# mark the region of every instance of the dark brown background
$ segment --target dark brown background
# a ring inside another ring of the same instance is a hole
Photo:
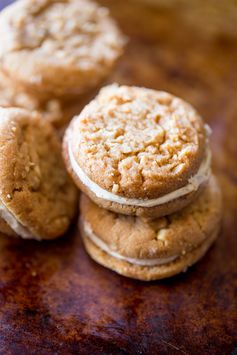
[[[145,6],[138,1],[100,1],[109,6],[123,29],[130,39],[126,53],[110,81],[139,85],[167,90],[184,98],[194,104],[213,128],[212,143],[214,154],[214,166],[222,186],[225,206],[222,233],[212,249],[198,264],[182,275],[160,282],[145,283],[124,278],[94,263],[84,252],[76,226],[62,240],[46,243],[28,242],[0,237],[0,353],[5,354],[219,354],[237,354],[237,96],[237,10],[235,1],[157,1],[159,7]],[[8,1],[0,1],[1,6]]]

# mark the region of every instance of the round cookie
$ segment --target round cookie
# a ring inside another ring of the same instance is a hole
[[[75,110],[75,105],[67,105],[67,107],[63,107],[63,103],[57,99],[48,100],[44,102],[39,101],[35,96],[29,95],[16,87],[12,87],[10,82],[7,77],[0,72],[0,107],[11,108],[23,108],[32,111],[38,111],[42,116],[46,120],[52,124],[56,129],[60,129],[66,125],[75,114],[77,112],[81,112]]]
[[[174,214],[154,220],[144,219],[139,217],[125,216],[113,213],[100,208],[84,195],[81,196],[80,206],[81,210],[81,217],[80,226],[84,244],[87,251],[93,259],[100,264],[121,274],[133,278],[148,281],[169,277],[186,270],[203,256],[217,236],[220,227],[221,215],[221,195],[219,187],[214,177],[212,177],[209,183],[201,195],[191,204],[182,210]]]
[[[23,108],[31,111],[35,111],[39,112],[46,121],[50,122],[53,126],[58,132],[61,138],[62,137],[68,124],[72,118],[74,116],[79,113],[90,100],[93,96],[93,92],[82,94],[72,100],[61,100],[56,98],[54,99],[43,101],[39,100],[35,97],[19,90],[15,87],[12,87],[8,79],[0,71],[0,107],[17,108]]]
[[[95,86],[109,74],[119,56],[121,55],[124,41],[116,25],[109,16],[107,9],[100,7],[89,0],[19,0],[3,10],[0,15],[0,70],[12,81],[12,86],[16,86],[22,90],[41,98],[48,99],[49,97],[78,95]]]
[[[75,117],[67,130],[64,140],[64,158],[69,172],[80,189],[96,203],[106,209],[122,214],[152,217],[158,217],[172,213],[186,206],[196,198],[209,179],[211,154],[209,149],[207,127],[198,114],[191,106],[182,100],[165,92],[142,88],[112,85],[102,89],[97,97],[86,106],[79,116]]]
[[[10,108],[0,108],[0,144],[1,148],[0,161],[0,218],[5,221],[5,224],[0,223],[0,231],[7,234],[17,234],[23,238],[40,240],[45,239],[54,239],[64,234],[67,230],[75,214],[77,207],[77,191],[65,169],[61,155],[61,148],[60,143],[51,125],[44,120],[39,114],[30,112],[24,109]],[[6,230],[6,222],[9,227]]]

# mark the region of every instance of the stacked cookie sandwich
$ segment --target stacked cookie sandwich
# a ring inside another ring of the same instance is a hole
[[[116,25],[109,15],[107,10],[88,0],[18,0],[3,10],[0,15],[0,105],[6,107],[22,107],[27,109],[40,111],[45,119],[54,124],[57,129],[68,123],[72,116],[89,101],[97,86],[109,75],[122,51],[124,41]]]
[[[85,248],[95,261],[123,275],[143,280],[153,280],[168,277],[185,270],[203,256],[217,236],[221,217],[221,194],[216,180],[211,171],[211,154],[209,144],[210,129],[192,107],[182,100],[167,93],[143,88],[112,85],[102,89],[97,97],[85,107],[79,116],[75,117],[69,126],[64,138],[64,158],[69,172],[77,185],[83,192],[80,203],[81,214],[80,226]]]

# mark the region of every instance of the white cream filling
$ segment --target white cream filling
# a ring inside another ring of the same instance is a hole
[[[178,258],[178,255],[165,258],[143,259],[141,259],[126,257],[110,249],[106,243],[102,241],[99,237],[95,235],[92,229],[90,224],[87,222],[82,222],[86,237],[90,239],[94,244],[108,254],[117,259],[128,262],[132,264],[143,266],[154,266],[167,264],[173,261]]]
[[[11,228],[16,234],[26,239],[33,238],[32,234],[30,233],[28,229],[23,226],[20,222],[18,222],[14,215],[9,211],[2,201],[0,201],[0,216]]]
[[[112,202],[118,203],[124,205],[144,207],[152,207],[164,204],[180,197],[184,196],[193,191],[197,191],[200,185],[205,182],[210,178],[211,172],[210,166],[211,164],[211,152],[209,148],[207,148],[206,155],[198,171],[195,175],[190,178],[187,185],[176,190],[172,192],[158,198],[152,199],[146,199],[146,200],[130,198],[123,197],[110,192],[102,188],[94,182],[86,175],[77,162],[74,156],[71,145],[71,140],[68,144],[68,151],[70,163],[72,168],[74,172],[84,185],[91,191],[99,198]]]

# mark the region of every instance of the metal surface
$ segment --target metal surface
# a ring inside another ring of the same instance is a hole
[[[5,354],[165,354],[237,354],[237,348],[237,150],[237,103],[236,99],[237,85],[237,42],[231,30],[230,19],[236,18],[235,5],[230,17],[223,16],[216,22],[217,11],[210,12],[204,29],[205,19],[199,16],[200,12],[196,7],[193,17],[188,16],[192,9],[167,7],[150,8],[126,1],[102,1],[110,7],[113,14],[118,20],[123,30],[130,38],[125,55],[110,80],[167,90],[184,98],[195,105],[213,129],[212,144],[214,155],[214,167],[223,189],[224,207],[223,227],[220,237],[208,254],[198,264],[182,275],[160,282],[145,283],[121,277],[96,264],[88,257],[83,249],[76,226],[61,240],[44,243],[30,242],[0,237],[0,353]]]

